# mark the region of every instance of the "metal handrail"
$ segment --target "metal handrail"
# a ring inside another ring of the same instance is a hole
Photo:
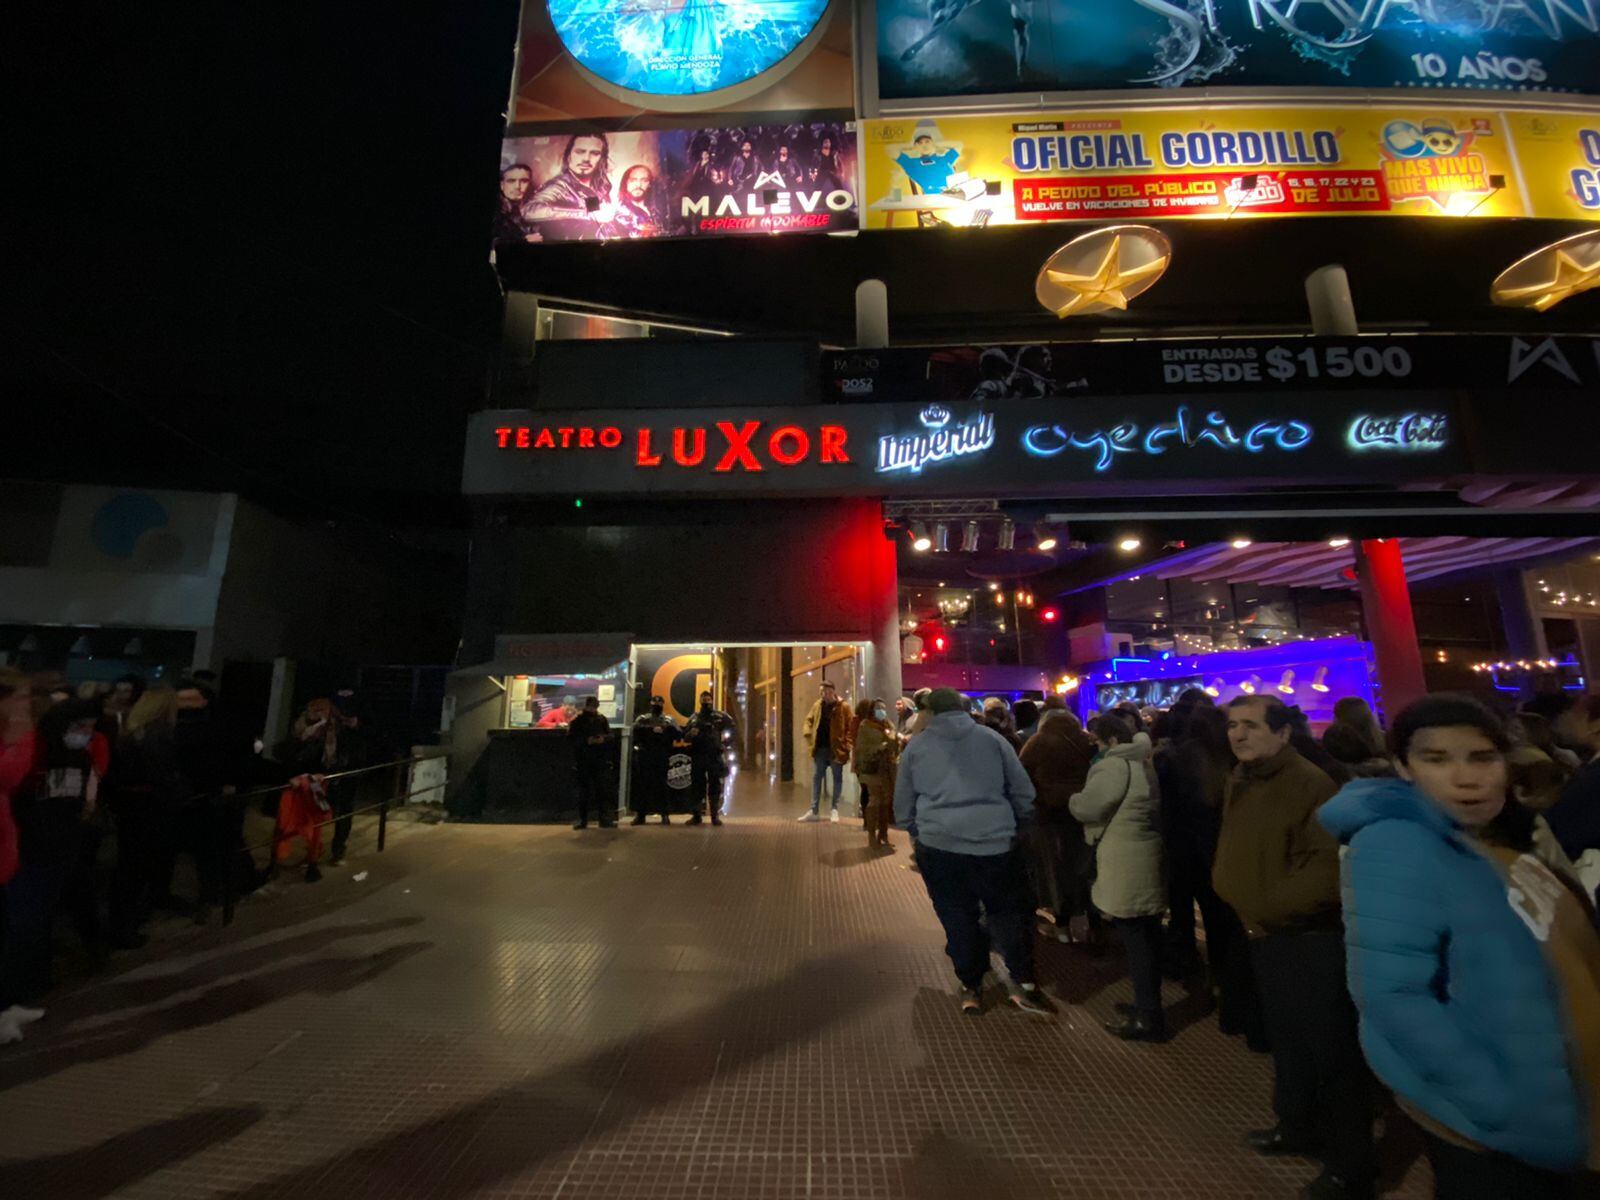
[[[223,885],[222,914],[224,927],[232,923],[236,906],[234,874],[230,861],[242,850],[248,854],[263,849],[268,850],[272,865],[276,865],[276,850],[282,840],[275,829],[273,838],[269,842],[219,847],[218,852],[221,858],[219,876]],[[377,811],[379,819],[377,850],[381,854],[386,848],[389,805],[403,802],[410,797],[438,790],[447,784],[437,784],[417,792],[396,789],[392,795],[387,794],[375,804],[351,809],[348,814],[330,812],[328,819],[315,822],[314,828],[321,829],[347,816],[353,821],[357,814]],[[324,781],[346,779],[383,769],[404,767],[426,760],[409,757],[345,771],[317,776],[316,772],[298,772],[290,779],[303,775],[315,775]],[[250,798],[282,793],[288,784],[278,784],[240,792],[222,792],[202,800],[246,803]]]

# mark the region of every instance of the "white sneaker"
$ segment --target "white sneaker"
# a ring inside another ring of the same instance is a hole
[[[830,821],[835,824],[839,823],[841,818],[838,809],[832,809],[830,816]]]
[[[8,1016],[4,1013],[0,1013],[0,1046],[17,1043],[24,1039],[21,1024],[15,1019]]]
[[[45,1010],[41,1009],[24,1007],[19,1005],[14,1005],[0,1012],[0,1021],[13,1021],[20,1026],[26,1025],[42,1019],[45,1015]]]
[[[809,811],[798,817],[798,822],[802,823],[815,822],[821,820],[817,812]]]

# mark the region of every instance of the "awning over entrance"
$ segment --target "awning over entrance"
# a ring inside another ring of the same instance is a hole
[[[499,676],[546,675],[574,676],[606,674],[618,664],[630,658],[634,635],[630,633],[526,635],[501,635],[496,638],[494,658],[487,662],[457,669],[452,675]]]

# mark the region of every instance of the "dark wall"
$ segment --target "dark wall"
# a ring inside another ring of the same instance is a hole
[[[874,641],[880,612],[894,613],[893,555],[886,553],[880,504],[865,500],[817,500],[802,502],[712,502],[674,505],[645,502],[590,506],[578,511],[527,505],[484,506],[474,530],[462,664],[491,659],[496,634],[562,633],[609,629],[633,633],[639,642]]]

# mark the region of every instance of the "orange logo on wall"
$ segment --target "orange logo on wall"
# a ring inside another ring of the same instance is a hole
[[[1483,156],[1470,148],[1479,134],[1489,131],[1476,121],[1473,128],[1460,129],[1449,119],[1434,117],[1419,123],[1404,119],[1393,120],[1384,127],[1381,142],[1384,175],[1391,202],[1396,205],[1413,201],[1430,201],[1442,211],[1466,213],[1495,190]]]

